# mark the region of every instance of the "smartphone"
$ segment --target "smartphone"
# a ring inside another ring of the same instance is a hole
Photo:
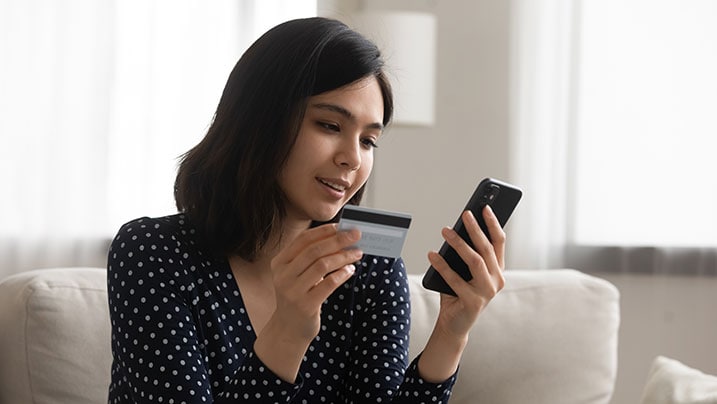
[[[485,178],[478,185],[463,211],[470,210],[475,217],[482,231],[491,239],[481,212],[486,205],[490,205],[502,228],[506,223],[516,207],[522,196],[522,190],[516,186],[491,178]],[[446,261],[451,268],[467,281],[471,280],[472,276],[468,267],[458,253],[445,241],[438,252]],[[455,296],[455,293],[434,268],[430,266],[423,278],[422,283],[425,288],[439,292]],[[472,247],[474,247],[460,216],[452,229]]]

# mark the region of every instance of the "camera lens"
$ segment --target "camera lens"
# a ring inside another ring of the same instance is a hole
[[[493,201],[497,197],[500,192],[500,188],[496,185],[492,184],[487,191],[487,192],[484,196],[484,200],[486,200],[488,204],[489,203]]]

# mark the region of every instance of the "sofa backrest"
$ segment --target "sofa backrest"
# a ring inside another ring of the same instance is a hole
[[[617,288],[605,280],[571,269],[549,270],[509,270],[505,272],[506,283],[504,288],[489,304],[474,325],[468,345],[465,350],[457,381],[452,394],[451,403],[539,404],[609,403],[614,389],[617,372],[618,329],[620,320],[619,295]],[[422,288],[419,275],[410,275],[412,314],[410,350],[412,358],[418,353],[428,339],[438,312],[439,294]]]
[[[574,270],[506,271],[506,287],[488,306],[477,322],[464,355],[451,403],[532,404],[608,403],[614,387],[617,365],[617,335],[619,320],[619,298],[616,288],[606,281]],[[31,271],[11,276],[0,283],[0,404],[94,404],[106,402],[110,376],[111,355],[105,269],[93,268],[63,268]],[[415,356],[428,339],[439,309],[439,294],[422,288],[420,275],[409,275],[412,301],[410,353]]]
[[[0,403],[5,404],[62,404],[89,404],[106,403],[110,376],[111,355],[110,348],[110,330],[106,286],[106,273],[105,269],[79,268],[37,270],[20,273],[5,279],[0,285]]]

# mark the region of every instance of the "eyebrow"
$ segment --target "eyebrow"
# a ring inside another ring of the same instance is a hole
[[[315,108],[331,111],[338,113],[342,115],[348,119],[355,121],[356,117],[348,110],[340,105],[328,103],[317,103],[310,105]],[[384,127],[383,123],[377,122],[366,125],[367,128],[373,129],[377,129],[383,131]]]

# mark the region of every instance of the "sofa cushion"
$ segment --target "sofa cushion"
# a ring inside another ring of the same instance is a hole
[[[100,269],[77,268],[57,270],[50,269],[25,272],[6,278],[0,285],[0,373],[0,403],[14,404],[31,403],[39,404],[62,403],[84,404],[106,402],[110,375],[110,326],[107,308],[106,272]]]
[[[567,270],[509,270],[505,272],[506,286],[486,308],[477,321],[465,351],[451,403],[489,403],[493,404],[536,403],[566,404],[583,403],[609,403],[613,391],[617,369],[617,353],[619,314],[619,295],[617,289],[607,281],[581,272]],[[411,355],[415,356],[427,341],[438,311],[439,294],[422,288],[420,275],[409,275],[412,303]]]
[[[692,368],[676,360],[662,356],[658,356],[653,361],[641,399],[641,404],[680,404],[717,403],[717,377]]]

